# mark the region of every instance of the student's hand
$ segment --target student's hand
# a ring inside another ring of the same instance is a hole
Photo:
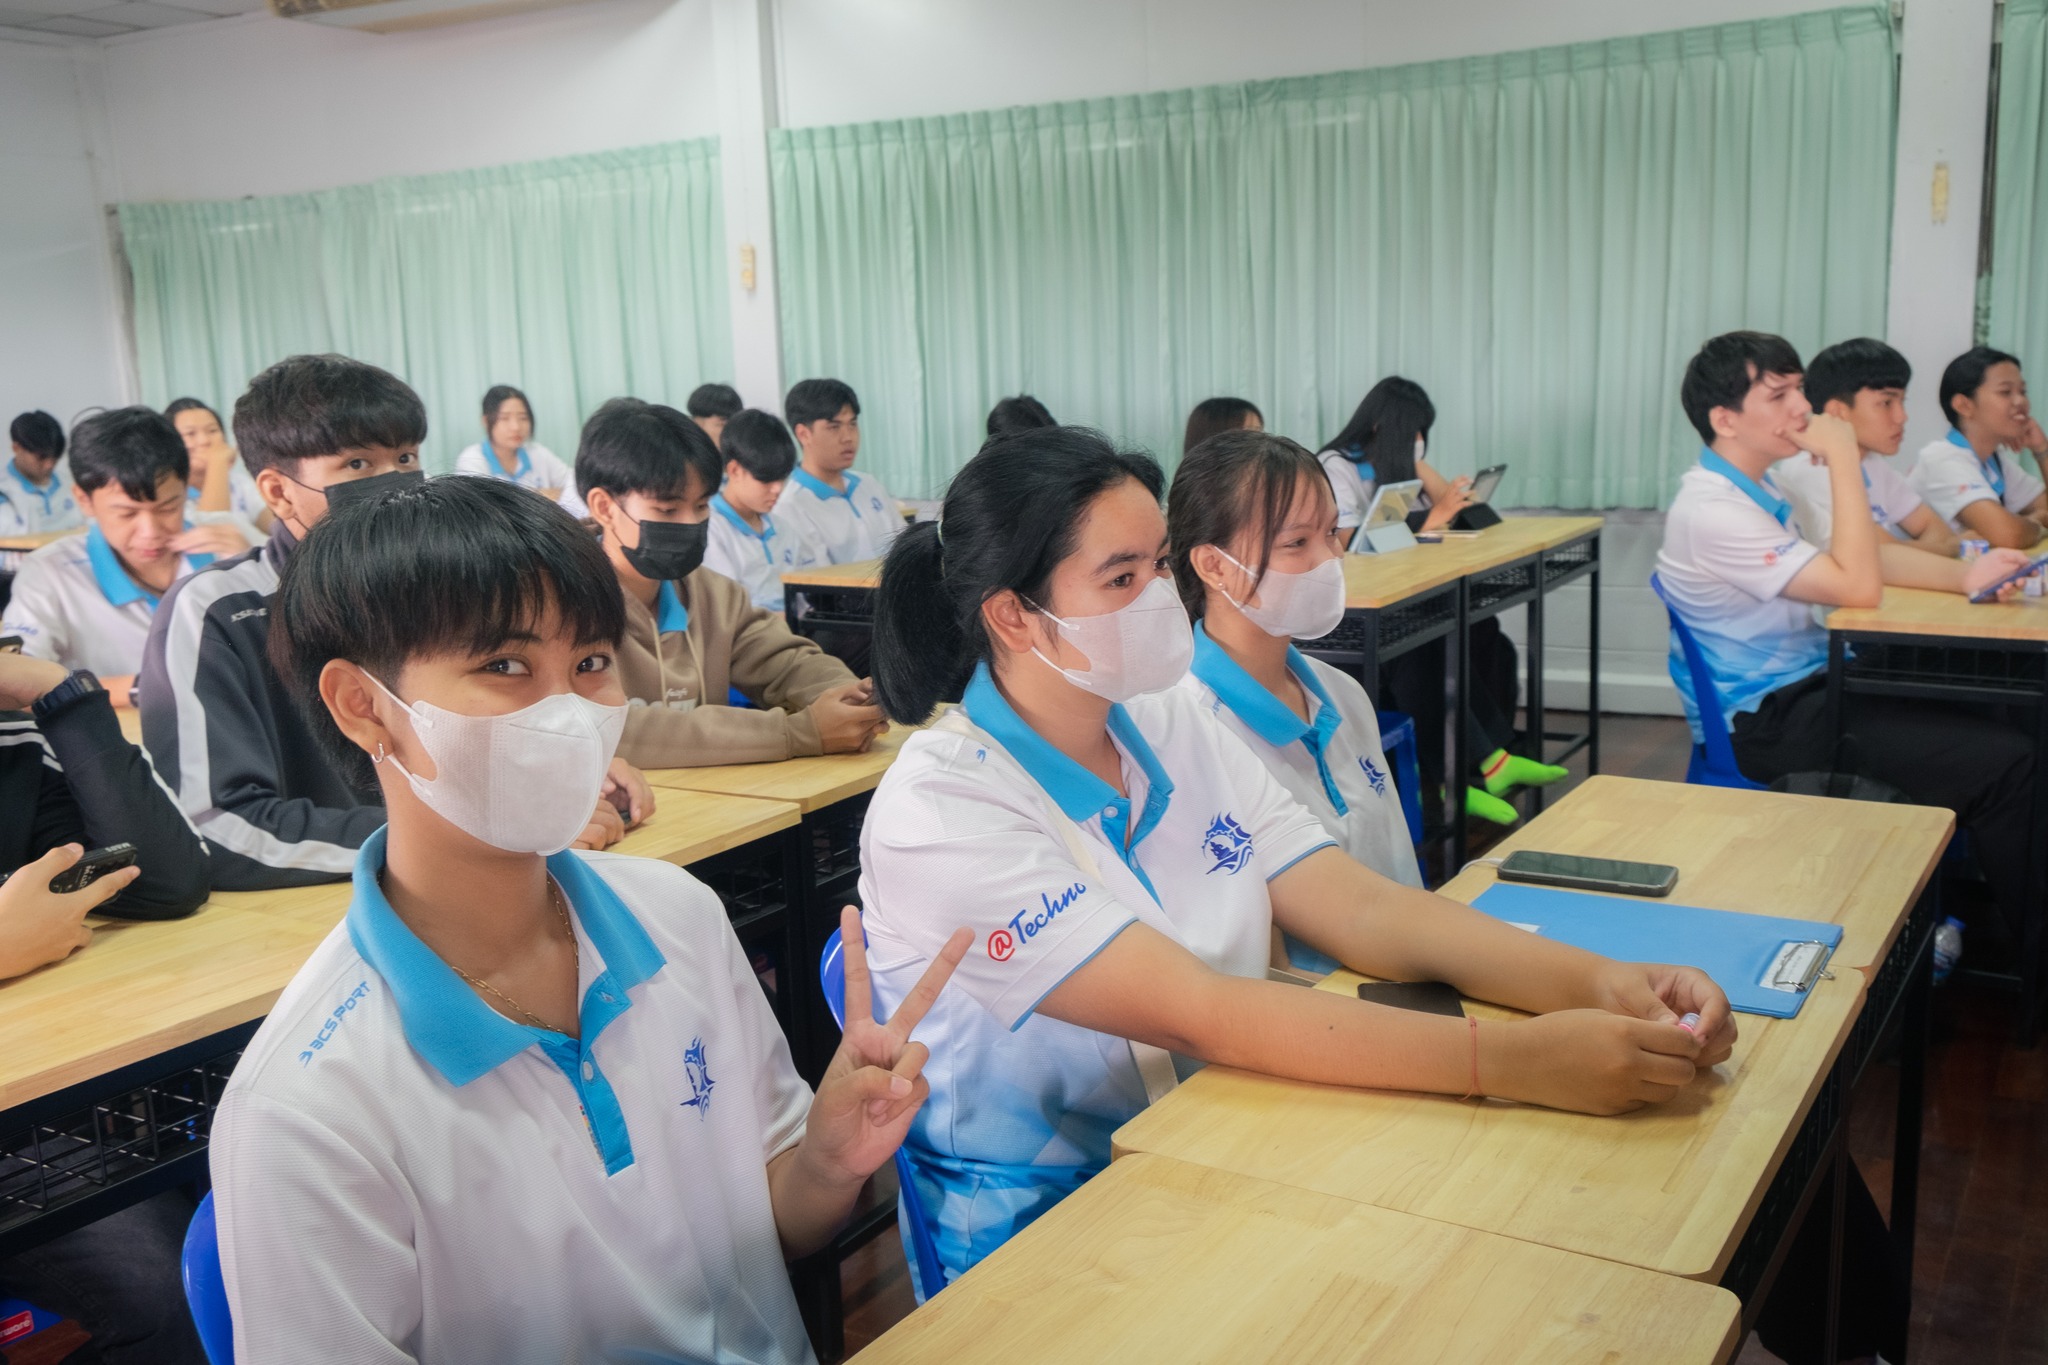
[[[1838,464],[1860,465],[1863,454],[1851,423],[1822,412],[1814,412],[1808,418],[1804,428],[1786,429],[1780,433],[1800,448],[1824,460],[1831,466]]]
[[[925,1044],[909,1042],[910,1034],[932,1006],[973,940],[969,928],[958,929],[885,1025],[875,1020],[859,912],[849,905],[841,910],[841,937],[845,969],[845,1027],[842,1041],[824,1074],[809,1115],[801,1151],[827,1186],[858,1185],[892,1157],[903,1141],[911,1121],[930,1091],[921,1071],[929,1053]]]
[[[2048,456],[2048,437],[2038,420],[2030,416],[2022,433],[2021,444],[2028,450],[2038,456]]]
[[[1576,1112],[1611,1116],[1670,1099],[1693,1080],[1703,1041],[1675,1022],[1657,1022],[1596,1009],[1576,1009],[1543,1014],[1518,1023],[1497,1024],[1480,1032],[1481,1081],[1485,1094]]]
[[[863,680],[837,687],[820,694],[808,708],[820,735],[823,753],[865,751],[875,737],[888,729],[886,717],[873,702],[871,681]]]
[[[230,523],[218,522],[196,525],[184,531],[170,542],[171,548],[180,555],[208,554],[218,557],[237,555],[249,549],[249,541]]]
[[[637,828],[656,809],[653,790],[641,771],[615,756],[610,764],[601,791],[601,796],[608,800],[624,819],[625,829]]]
[[[1728,1058],[1738,1034],[1726,993],[1703,972],[1691,967],[1617,961],[1606,964],[1595,984],[1595,1004],[1612,1013],[1675,1026],[1684,1014],[1700,1016],[1693,1031],[1700,1041],[1700,1052],[1693,1062],[1700,1068],[1713,1067]]]
[[[50,850],[40,858],[18,869],[0,887],[0,981],[60,960],[89,945],[94,932],[83,924],[85,916],[128,886],[141,874],[135,865],[100,877],[82,890],[62,895],[49,890],[49,881],[74,866],[86,851],[74,842]]]
[[[56,662],[17,653],[0,653],[0,710],[16,711],[27,710],[39,699],[69,676],[69,671]]]
[[[135,696],[135,686],[139,675],[122,675],[101,679],[102,688],[107,692],[111,704],[118,708],[134,708],[137,704]]]
[[[576,849],[601,850],[618,842],[624,836],[626,825],[619,811],[608,797],[600,796],[590,821],[583,832],[570,846]]]
[[[1470,505],[1469,492],[1472,481],[1469,476],[1462,476],[1452,481],[1442,499],[1433,502],[1422,528],[1425,532],[1445,529],[1460,512]]]
[[[2007,575],[2025,567],[2033,561],[2028,554],[2019,550],[2001,547],[1995,547],[1985,551],[1977,560],[1966,566],[1962,592],[1967,597],[1983,590]],[[2023,581],[2013,581],[1999,590],[1996,600],[2004,603],[2023,590]]]

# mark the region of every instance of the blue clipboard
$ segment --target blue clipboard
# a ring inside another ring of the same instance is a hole
[[[1597,895],[1510,883],[1496,883],[1473,901],[1475,909],[1555,940],[1618,959],[1692,966],[1704,971],[1725,991],[1734,1010],[1778,1018],[1796,1017],[1813,982],[1821,977],[1844,932],[1839,925],[1679,905],[1657,900]]]

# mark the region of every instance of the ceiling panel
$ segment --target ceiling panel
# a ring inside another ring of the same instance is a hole
[[[106,5],[79,13],[75,17],[86,20],[117,24],[132,29],[157,29],[187,23],[204,22],[217,16],[199,10],[146,0],[129,0],[125,3]]]

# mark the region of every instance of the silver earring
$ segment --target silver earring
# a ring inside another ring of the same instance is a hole
[[[374,764],[381,764],[387,756],[383,745],[380,741],[377,745],[376,751],[372,756]]]

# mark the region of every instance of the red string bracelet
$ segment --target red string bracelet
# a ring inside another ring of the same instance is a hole
[[[1476,1016],[1467,1016],[1471,1043],[1471,1076],[1470,1089],[1460,1100],[1469,1100],[1480,1096],[1481,1090],[1479,1071],[1478,1039],[1479,1021]]]

